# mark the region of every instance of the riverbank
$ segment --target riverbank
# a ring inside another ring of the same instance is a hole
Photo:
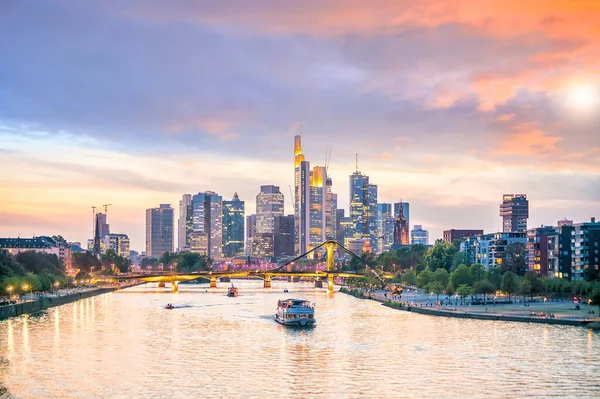
[[[374,292],[367,294],[358,289],[351,290],[343,288],[339,291],[361,299],[370,299],[379,302],[388,307],[400,310],[427,315],[468,319],[522,322],[545,324],[577,326],[581,326],[589,328],[600,328],[600,318],[596,317],[592,318],[572,317],[546,317],[532,316],[516,312],[506,313],[475,312],[457,308],[450,308],[428,307],[409,305],[398,300],[394,300],[387,297],[384,292],[380,293]]]
[[[126,287],[111,287],[99,288],[57,296],[49,296],[38,298],[15,304],[0,306],[0,320],[25,314],[32,314],[53,307],[62,305],[95,296],[115,291],[120,289],[129,287],[134,285],[129,285]]]

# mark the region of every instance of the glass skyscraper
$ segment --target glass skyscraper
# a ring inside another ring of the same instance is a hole
[[[165,252],[173,252],[173,235],[174,211],[170,204],[160,204],[159,208],[151,208],[146,210],[146,257],[160,258]]]
[[[222,197],[213,192],[207,191],[207,192],[195,194],[192,198],[192,219],[193,231],[190,238],[190,247],[191,251],[207,255],[213,259],[222,257],[222,241],[223,237],[222,226]]]
[[[369,177],[361,174],[358,170],[350,176],[350,217],[353,221],[354,239],[369,239],[371,248],[377,248],[377,238],[378,234],[377,217],[377,186],[369,183]]]
[[[223,254],[225,257],[244,256],[245,211],[245,203],[239,199],[238,193],[235,193],[231,201],[223,201],[223,215],[222,219],[223,233]]]

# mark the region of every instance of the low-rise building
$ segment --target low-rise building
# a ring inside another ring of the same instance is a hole
[[[71,246],[65,241],[60,241],[48,236],[37,236],[39,237],[25,238],[0,238],[0,250],[5,249],[11,254],[15,255],[21,252],[32,251],[56,255],[56,256],[62,260],[67,271],[72,268],[72,255]]]
[[[452,243],[457,240],[461,240],[464,238],[477,235],[483,234],[483,230],[475,229],[451,229],[443,231],[443,239],[448,242]]]

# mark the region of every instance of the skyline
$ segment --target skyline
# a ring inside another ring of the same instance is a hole
[[[530,202],[529,227],[552,224],[565,217],[577,221],[589,220],[600,208],[600,129],[598,28],[594,24],[600,17],[600,7],[591,3],[506,2],[494,6],[488,1],[462,8],[459,2],[370,2],[347,1],[342,4],[336,1],[305,2],[300,6],[262,1],[247,4],[182,2],[175,8],[155,2],[131,2],[127,8],[111,1],[79,7],[67,1],[21,2],[0,7],[0,35],[14,40],[0,40],[4,60],[0,67],[0,168],[5,171],[0,177],[0,236],[64,235],[68,240],[84,242],[92,236],[91,206],[112,203],[107,216],[112,232],[129,234],[132,249],[144,249],[145,210],[166,202],[176,209],[182,194],[213,190],[229,201],[237,191],[251,215],[260,185],[278,185],[285,198],[285,214],[294,214],[288,186],[294,186],[292,162],[293,137],[302,116],[303,150],[312,165],[324,165],[326,146],[333,146],[329,171],[340,208],[348,209],[349,175],[355,170],[354,153],[359,152],[359,168],[379,189],[379,202],[411,202],[411,230],[417,223],[429,230],[432,241],[445,229],[462,228],[498,232],[503,225],[497,209],[504,193],[526,193]]]

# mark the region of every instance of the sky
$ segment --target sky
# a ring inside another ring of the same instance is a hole
[[[293,140],[302,118],[303,150],[312,165],[324,165],[327,147],[332,147],[329,170],[340,207],[348,208],[349,175],[355,170],[355,153],[359,154],[359,168],[379,189],[379,202],[410,202],[411,224],[423,224],[434,240],[447,228],[479,228],[491,233],[500,230],[499,204],[504,193],[526,193],[530,201],[529,226],[550,225],[564,218],[585,221],[600,214],[600,4],[595,0],[462,1],[458,0],[350,0],[160,1],[23,0],[0,2],[0,237],[61,234],[70,241],[84,241],[92,236],[92,207],[110,203],[108,218],[112,232],[129,234],[132,249],[145,250],[145,209],[169,202],[176,208],[182,194],[213,190],[229,200],[237,192],[246,203],[246,214],[253,213],[260,185],[277,184],[285,196],[287,213],[293,213],[289,186],[293,184]]]

